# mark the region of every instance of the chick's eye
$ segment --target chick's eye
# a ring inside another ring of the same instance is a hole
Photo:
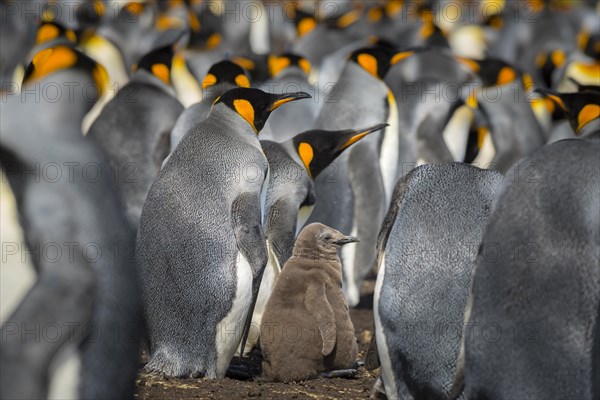
[[[324,240],[328,241],[332,239],[331,235],[328,234],[324,236]]]

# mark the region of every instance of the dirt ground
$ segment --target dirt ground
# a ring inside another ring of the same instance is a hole
[[[339,378],[327,379],[323,378],[297,383],[278,383],[254,381],[240,381],[227,378],[214,380],[187,378],[189,379],[159,378],[143,373],[138,377],[136,399],[167,399],[171,400],[190,399],[248,399],[252,398],[271,399],[342,399],[347,400],[369,398],[372,386],[380,370],[368,371],[361,367],[357,376],[352,379],[343,379]],[[367,280],[361,290],[361,302],[355,309],[349,310],[354,326],[359,348],[359,359],[364,360],[373,332],[372,295],[375,281]],[[260,354],[255,353],[248,362],[250,369],[255,371],[260,368]]]

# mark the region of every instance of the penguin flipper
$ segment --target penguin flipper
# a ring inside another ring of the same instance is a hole
[[[320,331],[322,342],[322,355],[325,356],[329,355],[333,350],[336,344],[337,330],[334,312],[326,296],[324,285],[320,284],[314,285],[315,284],[309,286],[305,294],[304,303],[307,310],[313,317]]]
[[[247,260],[252,270],[253,275],[252,288],[252,298],[247,318],[243,329],[241,345],[241,353],[242,355],[248,335],[253,314],[262,278],[268,259],[268,254],[266,244],[266,239],[262,228],[260,199],[258,194],[250,192],[246,192],[239,195],[232,204],[231,211],[231,219],[237,246],[238,249]]]
[[[241,194],[234,200],[231,210],[232,223],[237,246],[239,250],[248,261],[252,269],[254,278],[258,276],[262,277],[262,272],[267,263],[268,257],[266,245],[266,239],[261,225],[260,203],[259,196],[253,193],[246,192]]]

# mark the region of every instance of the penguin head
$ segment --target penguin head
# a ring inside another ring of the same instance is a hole
[[[67,29],[61,24],[55,21],[43,21],[39,26],[36,32],[35,42],[36,46],[47,43],[59,40],[68,41],[75,43],[77,42],[77,37],[75,33],[72,29]]]
[[[552,76],[555,70],[562,68],[565,64],[567,56],[563,50],[559,49],[555,49],[549,52],[542,52],[537,55],[535,61],[536,67],[540,73],[543,79],[545,84],[549,87],[553,87]]]
[[[597,129],[600,128],[600,91],[592,90],[586,90],[576,93],[560,93],[553,90],[545,89],[536,89],[536,91],[555,103],[569,121],[576,135],[581,134],[582,129],[587,126],[595,126]]]
[[[583,53],[592,58],[596,59],[600,59],[600,33],[597,32],[592,34],[586,29],[582,29],[577,38],[577,43],[578,47]]]
[[[71,70],[80,70],[89,73],[98,90],[98,97],[108,90],[109,80],[108,74],[104,67],[83,53],[74,48],[63,45],[57,45],[40,51],[34,55],[32,60],[27,67],[24,75],[23,82],[24,86],[36,81],[40,81],[51,75],[62,71]]]
[[[235,88],[230,90],[215,100],[213,107],[222,103],[228,107],[249,123],[257,134],[263,128],[270,113],[280,106],[289,102],[312,97],[306,92],[299,92],[280,94],[271,94],[255,88]]]
[[[383,123],[362,129],[334,131],[320,130],[312,130],[301,133],[295,136],[290,140],[299,157],[311,178],[316,179],[316,177],[336,159],[343,151],[369,134],[385,128],[387,124]]]
[[[167,45],[154,50],[143,56],[136,66],[134,66],[134,70],[138,71],[142,70],[146,71],[167,85],[171,85],[172,82],[171,77],[171,70],[174,53],[174,45]]]
[[[93,0],[86,2],[82,2],[78,6],[76,10],[76,17],[78,25],[78,30],[81,32],[91,28],[97,27],[101,23],[102,19],[106,13],[106,6],[102,0]]]
[[[458,62],[465,66],[480,77],[483,87],[500,86],[515,82],[518,78],[522,78],[524,82],[524,86],[529,86],[531,83],[531,79],[527,74],[523,74],[511,65],[499,59],[488,58],[483,60],[479,60],[463,57],[455,57]]]
[[[228,60],[223,60],[211,66],[207,74],[202,81],[202,89],[203,91],[213,86],[225,83],[240,87],[246,88],[250,88],[250,82],[245,70],[238,64]]]
[[[337,256],[337,251],[342,246],[351,243],[359,242],[358,238],[351,236],[347,236],[340,232],[332,228],[320,223],[311,223],[303,228],[298,237],[294,246],[293,254],[296,256],[307,257],[318,259],[325,257]]]
[[[312,31],[317,27],[317,23],[316,18],[312,15],[301,10],[297,9],[290,9],[293,14],[293,21],[296,28],[296,34],[298,38],[302,37],[306,35]]]
[[[310,75],[311,69],[311,65],[309,61],[305,58],[296,54],[290,53],[285,53],[279,56],[275,55],[270,55],[268,58],[268,62],[269,76],[274,77],[281,73],[284,70],[290,67],[295,67],[303,71],[307,76]]]
[[[357,64],[377,79],[383,80],[392,65],[391,61],[394,55],[390,48],[378,46],[379,47],[369,47],[356,50],[351,54],[349,60]]]

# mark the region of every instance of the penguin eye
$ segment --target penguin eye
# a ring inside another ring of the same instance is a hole
[[[333,237],[329,234],[327,234],[323,236],[323,239],[327,241],[330,241],[332,238]]]

